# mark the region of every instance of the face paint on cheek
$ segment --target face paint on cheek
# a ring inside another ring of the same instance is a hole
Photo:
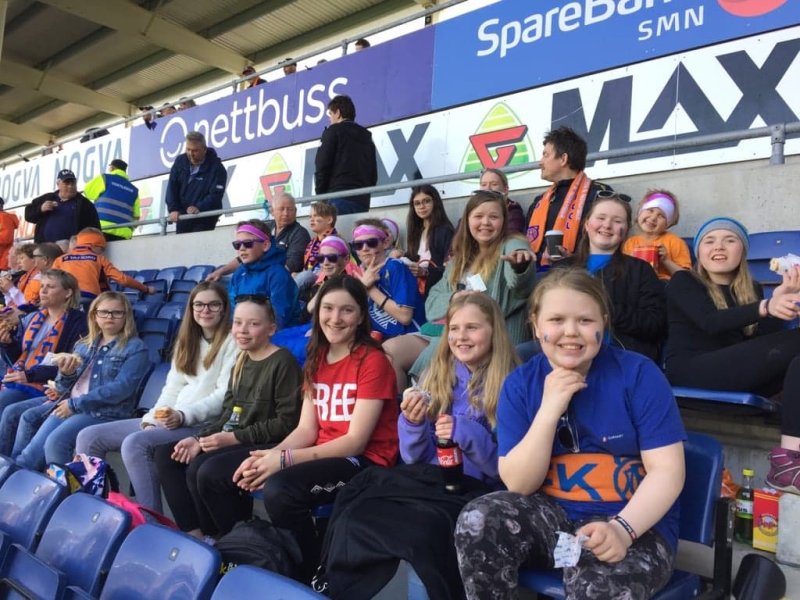
[[[598,344],[600,343],[602,339],[602,335],[601,332],[596,332],[595,337]]]
[[[546,343],[550,342],[549,341],[549,338],[547,334],[546,333],[543,337],[543,341]]]
[[[456,338],[454,335],[449,335],[448,338],[448,342],[454,342]]]

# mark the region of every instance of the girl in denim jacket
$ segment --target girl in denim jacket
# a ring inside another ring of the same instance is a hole
[[[137,398],[137,391],[150,366],[146,345],[137,336],[132,308],[126,297],[121,293],[103,292],[91,303],[88,316],[89,332],[87,337],[77,343],[73,354],[57,354],[55,361],[60,371],[53,389],[48,389],[47,396],[50,401],[26,411],[22,416],[12,454],[22,467],[41,470],[49,462],[68,463],[73,457],[77,434],[87,426],[133,416]],[[36,426],[44,416],[44,421],[36,432]]]

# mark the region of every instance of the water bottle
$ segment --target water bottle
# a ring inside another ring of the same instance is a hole
[[[736,496],[735,505],[734,538],[739,542],[752,545],[753,535],[753,483],[754,471],[751,469],[743,469],[743,484]]]
[[[241,406],[234,406],[231,414],[227,422],[223,425],[222,430],[224,432],[231,432],[240,428],[240,421],[242,410]]]
[[[438,461],[442,471],[445,484],[444,488],[447,493],[458,494],[462,492],[463,476],[463,461],[462,452],[458,444],[451,439],[443,438],[437,438],[436,443]]]

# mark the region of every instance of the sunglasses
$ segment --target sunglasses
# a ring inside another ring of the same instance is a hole
[[[631,203],[631,198],[629,195],[616,192],[612,190],[598,190],[595,196],[595,200],[602,200],[615,199],[620,200],[627,203]]]
[[[374,249],[378,247],[382,240],[375,238],[364,239],[366,240],[353,241],[351,245],[356,250],[361,250],[367,247]]]
[[[235,297],[235,303],[238,304],[244,302],[250,302],[258,304],[263,305],[271,306],[271,302],[269,297],[263,294],[242,294]]]
[[[338,254],[318,254],[318,260],[320,264],[326,262],[337,263],[340,258]]]
[[[580,452],[580,448],[577,435],[573,430],[572,425],[569,418],[568,413],[564,413],[560,418],[556,431],[556,438],[561,445],[574,453]]]
[[[32,258],[45,258],[44,255],[38,254],[34,254],[33,253]]]
[[[247,240],[237,240],[232,242],[233,248],[238,251],[241,247],[248,249],[252,249],[254,245],[259,244],[263,244],[263,241],[256,239],[249,239]]]

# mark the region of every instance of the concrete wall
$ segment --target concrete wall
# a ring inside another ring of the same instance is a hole
[[[787,157],[786,164],[773,166],[764,160],[634,176],[606,181],[616,189],[632,196],[636,202],[649,187],[670,189],[680,199],[681,221],[672,231],[684,237],[693,235],[699,225],[711,216],[726,215],[740,219],[753,232],[784,229],[800,229],[800,156]],[[136,269],[197,264],[220,264],[229,260],[234,254],[229,242],[233,239],[232,227],[226,226],[213,231],[189,235],[145,236],[110,244],[107,254],[114,264],[123,269]],[[380,213],[373,212],[370,216],[391,217],[404,227],[408,206],[381,209]],[[454,224],[460,217],[466,198],[446,200],[446,207]],[[527,209],[534,196],[542,190],[514,190],[510,195]],[[351,216],[341,217],[337,227],[343,235],[348,236],[355,219]],[[301,221],[305,226],[307,219],[301,217]]]

